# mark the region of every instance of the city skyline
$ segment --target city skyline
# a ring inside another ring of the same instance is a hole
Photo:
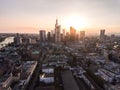
[[[92,34],[99,33],[100,28],[101,29],[105,29],[108,33],[120,33],[119,31],[120,27],[120,17],[119,19],[120,14],[119,10],[120,6],[120,0],[115,0],[117,1],[111,0],[69,0],[71,1],[66,0],[62,1],[54,0],[45,1],[47,0],[41,1],[43,0],[34,0],[36,1],[30,0],[23,0],[19,1],[13,0],[1,0],[0,3],[0,33],[23,33],[38,33],[40,29],[43,29],[48,31],[53,30],[54,30],[54,26],[56,18],[60,19],[59,20],[59,24],[60,24],[62,29],[67,29],[65,30],[69,31],[69,29],[66,25],[67,23],[65,22],[70,22],[70,18],[68,17],[72,17],[79,20],[71,20],[72,24],[71,22],[68,26],[72,26],[74,27],[73,23],[77,23],[81,25],[77,30],[77,31],[84,30],[89,33]],[[82,24],[83,23],[86,25],[82,26]]]
[[[120,0],[0,0],[0,90],[120,90],[120,17]]]

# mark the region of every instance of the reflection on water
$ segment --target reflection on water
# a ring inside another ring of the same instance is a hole
[[[0,50],[3,46],[4,47],[10,43],[14,42],[14,37],[9,37],[5,39],[5,40],[0,43]]]

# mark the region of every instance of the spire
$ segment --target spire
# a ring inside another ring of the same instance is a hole
[[[55,26],[58,26],[58,19],[56,19],[56,23]]]
[[[58,26],[58,19],[56,19],[56,23]]]

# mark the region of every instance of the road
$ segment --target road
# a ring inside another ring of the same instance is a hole
[[[40,70],[42,63],[42,59],[43,61],[44,54],[42,54],[42,57],[41,55],[39,62],[38,60],[38,64],[33,75],[29,84],[27,87],[27,90],[36,90],[34,89],[37,81],[39,77]]]
[[[84,74],[85,76],[91,83],[95,88],[97,90],[103,90],[103,89],[99,87],[93,79],[86,73]],[[85,66],[80,62],[79,61],[79,65],[85,70]],[[91,89],[86,89],[89,90]],[[79,82],[80,82],[80,81],[79,80]]]
[[[78,78],[75,77],[75,79],[79,87],[79,90],[90,90],[90,89],[87,85],[82,79]]]
[[[95,88],[97,90],[104,90],[102,88],[98,86],[94,80],[86,73],[85,74],[86,78],[90,81]]]

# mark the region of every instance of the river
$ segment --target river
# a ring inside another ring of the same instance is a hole
[[[14,42],[14,37],[7,37],[4,41],[0,42],[0,49],[4,47],[10,43]]]

